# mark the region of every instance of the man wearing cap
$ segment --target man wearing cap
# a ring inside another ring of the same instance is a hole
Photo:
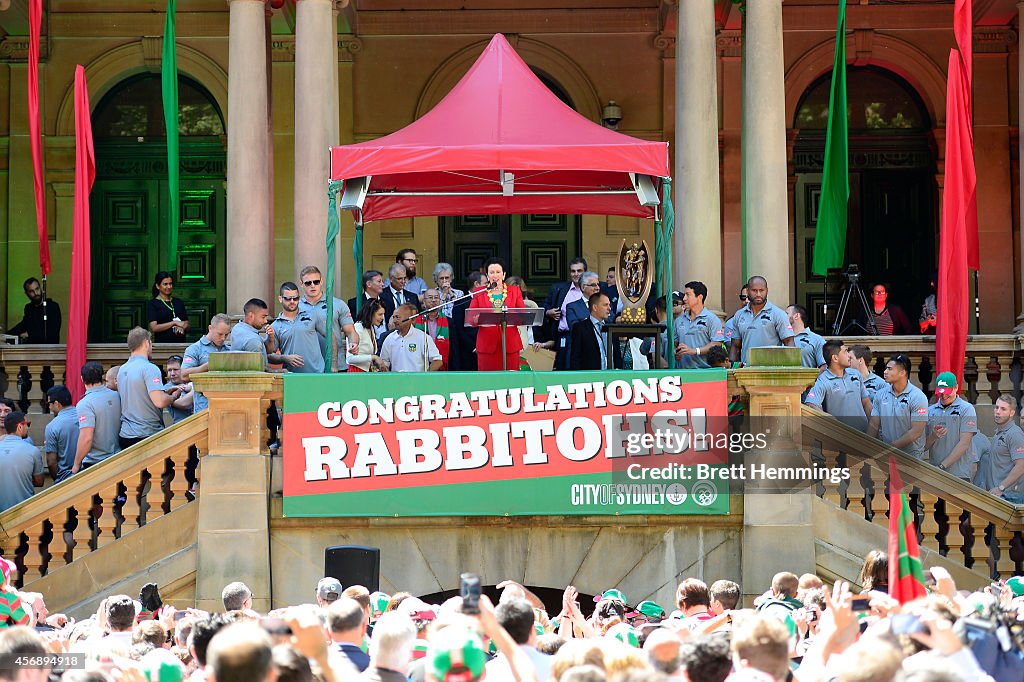
[[[452,625],[438,632],[431,640],[427,654],[426,679],[430,682],[475,682],[483,675],[487,658],[487,653],[479,636],[473,631],[457,625]]]
[[[0,631],[12,626],[29,624],[31,616],[24,606],[19,595],[14,589],[10,582],[15,577],[16,569],[15,564],[6,558],[0,557]]]
[[[997,399],[993,410],[996,429],[991,439],[990,458],[990,482],[992,486],[990,492],[1015,504],[1024,504],[1024,432],[1016,423],[1014,418],[1016,413],[1015,402],[1012,396],[1004,394]]]
[[[968,454],[974,434],[978,432],[976,412],[974,406],[959,397],[956,376],[951,372],[943,372],[938,376],[936,386],[937,402],[930,406],[928,412],[928,434],[926,442],[930,463],[970,483],[972,463]]]
[[[15,411],[4,416],[4,427],[6,434],[0,441],[0,513],[30,498],[35,492],[34,488],[43,486],[44,480],[44,472],[43,461],[39,450],[25,439],[30,425],[23,413]]]
[[[350,662],[360,672],[366,671],[370,664],[370,657],[359,647],[363,642],[367,624],[363,608],[356,600],[346,597],[340,597],[331,603],[326,610],[326,617],[329,635],[334,649]]]
[[[663,608],[654,601],[646,600],[640,603],[636,606],[635,610],[627,614],[627,620],[631,626],[638,627],[646,623],[658,624],[665,618],[665,612]]]
[[[926,435],[925,430],[928,420],[928,402],[922,391],[910,383],[909,378],[912,367],[910,359],[904,354],[897,354],[892,356],[886,366],[884,378],[888,386],[877,393],[873,401],[867,435],[878,438],[884,442],[918,459],[924,459]]]
[[[734,361],[739,360],[747,364],[750,349],[755,347],[794,346],[794,331],[786,313],[768,300],[768,285],[764,276],[754,275],[747,282],[748,304],[736,313],[733,325],[736,333],[732,339],[730,353],[730,359]]]
[[[720,318],[704,306],[708,290],[705,284],[699,281],[692,281],[685,284],[682,294],[682,300],[684,308],[683,314],[674,319],[676,366],[680,368],[710,368],[704,356],[712,347],[724,344],[725,339]]]
[[[327,608],[341,597],[343,589],[340,581],[332,577],[326,577],[319,580],[316,590],[316,597],[318,605],[322,608]]]
[[[867,430],[871,404],[859,372],[850,368],[850,355],[847,347],[840,339],[831,339],[824,343],[821,352],[827,361],[827,368],[821,372],[804,399],[805,404],[821,409],[851,427],[863,432]]]

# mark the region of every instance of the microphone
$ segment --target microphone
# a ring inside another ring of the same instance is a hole
[[[487,288],[489,291],[498,287],[498,282],[490,282]]]

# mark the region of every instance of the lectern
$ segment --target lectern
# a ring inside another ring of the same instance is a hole
[[[497,310],[482,308],[468,308],[466,311],[465,326],[474,327],[484,327],[497,326],[501,328],[502,356],[502,369],[507,370],[506,330],[510,326],[540,326],[543,322],[544,309],[538,308],[504,308]]]

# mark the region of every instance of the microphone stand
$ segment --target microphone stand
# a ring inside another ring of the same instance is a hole
[[[488,286],[473,291],[458,298],[419,312],[413,315],[399,321],[403,322],[414,320],[423,316],[425,321],[425,316],[430,313],[441,309],[450,304],[453,305],[465,299],[470,298],[479,293],[485,291],[489,291],[495,287]],[[428,356],[428,342],[424,344],[424,371],[429,371]],[[426,330],[427,326],[424,321],[425,331],[425,337],[429,340],[429,334]],[[504,346],[504,336],[503,338],[503,348]]]
[[[472,297],[479,293],[492,290],[492,287],[484,287],[471,292],[460,297],[425,310],[420,311],[399,321],[402,322],[408,321],[440,309],[448,305],[454,305],[459,302]]]

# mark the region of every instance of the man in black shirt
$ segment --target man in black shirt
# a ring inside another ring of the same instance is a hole
[[[9,330],[9,334],[19,336],[21,343],[36,344],[58,344],[61,324],[61,312],[58,304],[48,298],[44,301],[39,280],[33,277],[24,282],[23,287],[26,295],[30,301],[24,308],[24,315],[21,322]]]

